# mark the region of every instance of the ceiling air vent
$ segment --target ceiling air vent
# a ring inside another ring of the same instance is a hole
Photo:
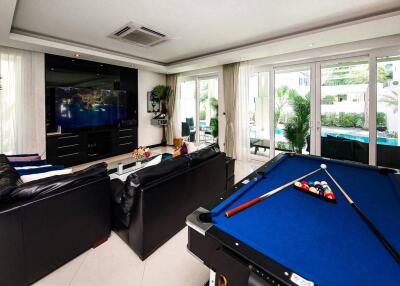
[[[150,28],[131,22],[109,35],[111,38],[120,40],[125,42],[144,47],[151,47],[161,43],[169,39],[167,35]]]

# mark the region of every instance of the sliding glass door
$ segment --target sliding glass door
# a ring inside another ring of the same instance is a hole
[[[311,108],[310,94],[311,90],[310,81],[310,68],[295,68],[275,71],[274,126],[275,148],[275,154],[279,153],[283,151],[293,151],[302,154],[308,154],[310,151],[310,116]]]
[[[368,164],[400,169],[400,54],[387,56],[364,56],[338,59],[333,61],[320,61],[301,66],[276,66],[256,68],[262,72],[253,73],[249,78],[249,104],[248,108],[250,152],[252,158],[272,158],[278,153],[287,151],[305,154],[312,154],[335,159],[346,160]]]
[[[212,143],[217,142],[218,134],[218,80],[215,76],[210,78],[199,78],[199,95],[198,99],[199,103],[199,120],[198,127],[199,125],[198,139],[199,143]]]
[[[321,127],[320,138],[320,151],[322,156],[330,158],[354,161],[368,164],[369,160],[369,82],[368,78],[369,74],[369,65],[367,61],[357,61],[353,62],[337,62],[333,64],[321,64],[320,101],[320,119],[316,117],[316,121],[320,122]]]
[[[269,72],[258,72],[251,75],[249,81],[248,119],[249,127],[250,153],[251,158],[259,160],[264,160],[270,157],[270,126],[269,121],[270,103],[270,95]]]
[[[377,164],[380,166],[395,168],[400,169],[400,141],[399,137],[400,133],[400,56],[395,56],[391,57],[377,58],[377,108],[376,119],[377,147],[376,151],[377,155]]]
[[[189,78],[181,82],[180,89],[180,102],[178,102],[181,126],[181,135],[186,141],[200,143],[213,143],[218,141],[218,78],[214,76],[212,77],[199,77]]]
[[[181,136],[187,141],[192,142],[196,142],[196,134],[197,112],[196,87],[196,80],[188,80],[190,81],[185,81],[181,83],[181,87],[180,93],[181,93],[179,105],[180,106],[179,110],[181,125]]]

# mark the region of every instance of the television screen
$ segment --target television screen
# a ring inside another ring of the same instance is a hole
[[[55,120],[56,126],[64,130],[67,129],[75,129],[87,127],[92,127],[112,125],[116,126],[122,121],[127,118],[127,92],[119,90],[89,89],[85,88],[57,87],[55,90]]]

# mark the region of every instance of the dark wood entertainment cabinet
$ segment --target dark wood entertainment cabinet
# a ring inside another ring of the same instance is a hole
[[[55,165],[71,166],[98,160],[108,157],[130,152],[138,146],[138,142],[137,127],[133,127],[129,128],[120,128],[100,130],[84,131],[65,133],[47,134],[46,139],[47,148],[46,157],[48,162]]]

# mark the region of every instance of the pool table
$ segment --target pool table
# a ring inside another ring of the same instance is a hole
[[[187,223],[189,231],[188,250],[202,261],[210,270],[210,285],[342,285],[400,285],[400,265],[377,238],[340,192],[332,180],[322,170],[305,179],[309,181],[326,181],[336,196],[336,203],[331,203],[297,190],[292,186],[229,218],[225,216],[225,212],[308,173],[319,168],[324,163],[330,173],[364,213],[399,253],[400,249],[400,186],[399,173],[395,170],[383,169],[362,164],[326,159],[318,156],[298,155],[290,153],[281,153],[237,184],[231,193],[223,194],[218,201],[207,206],[203,206],[187,217]]]

